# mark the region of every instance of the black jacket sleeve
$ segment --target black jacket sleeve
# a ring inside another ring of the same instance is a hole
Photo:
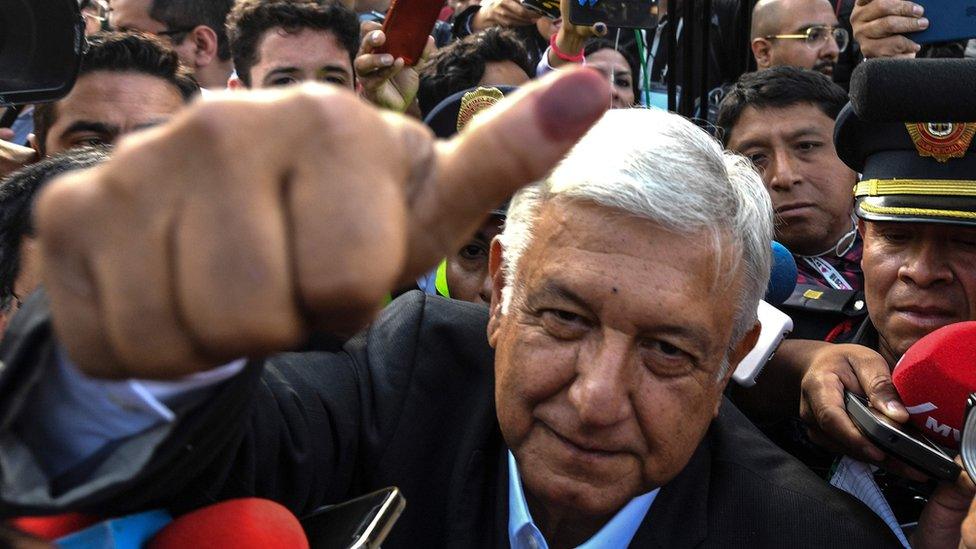
[[[84,464],[85,478],[79,483],[77,470],[60,479],[22,474],[25,468],[0,458],[3,515],[80,509],[103,514],[119,514],[147,508],[166,507],[178,512],[232,497],[257,496],[279,501],[301,516],[323,504],[346,500],[366,486],[390,438],[396,435],[417,365],[436,371],[451,368],[449,358],[432,363],[415,360],[422,332],[441,331],[457,341],[484,336],[484,310],[463,306],[436,314],[438,322],[425,322],[430,300],[419,292],[410,292],[390,305],[369,330],[351,339],[340,352],[285,353],[265,360],[252,360],[241,374],[226,382],[204,402],[186,410],[177,410],[177,421],[119,442],[93,458],[97,463]],[[18,415],[33,386],[53,363],[53,339],[43,298],[32,301],[18,317],[17,328],[4,342],[0,355],[6,365],[0,373],[0,454],[16,456],[16,424],[29,425],[29,420]]]

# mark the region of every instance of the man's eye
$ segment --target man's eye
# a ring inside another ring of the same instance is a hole
[[[894,244],[905,244],[911,239],[911,235],[908,232],[891,230],[889,231],[884,231],[881,235],[884,240],[889,243]]]
[[[556,309],[547,309],[540,312],[544,328],[549,334],[558,339],[575,339],[582,336],[590,325],[585,318],[575,313],[568,311]]]
[[[101,136],[85,136],[70,140],[73,147],[90,146],[98,146],[110,144],[111,141]]]
[[[953,238],[953,242],[965,249],[971,249],[976,250],[976,237],[966,235]]]
[[[269,86],[275,87],[291,85],[300,82],[296,78],[288,76],[284,77],[279,77],[275,78],[269,82]]]
[[[642,346],[642,358],[647,367],[657,374],[665,376],[673,376],[682,375],[690,371],[695,365],[690,355],[677,346],[666,341],[658,340],[648,340]]]
[[[820,147],[821,143],[809,141],[807,142],[802,142],[797,144],[797,149],[801,151],[811,151],[816,149]]]
[[[347,79],[343,77],[337,76],[331,76],[326,78],[325,77],[325,82],[332,83],[341,86],[347,86]]]
[[[475,260],[487,257],[487,250],[482,246],[474,244],[470,244],[463,247],[458,254],[461,258],[468,260]]]
[[[767,158],[765,154],[759,153],[755,153],[747,156],[748,158],[756,168],[761,170],[765,168],[767,163]]]

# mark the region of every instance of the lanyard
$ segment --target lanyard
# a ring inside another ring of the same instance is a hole
[[[843,290],[851,290],[853,289],[847,281],[835,267],[825,260],[820,257],[803,257],[802,259],[809,265],[820,273],[828,284],[834,289]]]

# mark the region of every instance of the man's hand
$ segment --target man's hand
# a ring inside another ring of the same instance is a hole
[[[9,141],[13,136],[13,132],[6,128],[2,128],[7,132],[0,132],[0,177],[4,177],[25,166],[38,160],[36,151],[34,149],[15,144]]]
[[[861,345],[824,343],[813,355],[810,366],[802,378],[801,385],[800,417],[808,426],[810,440],[824,447],[864,461],[883,463],[889,469],[914,479],[925,480],[925,475],[888,456],[861,433],[847,414],[844,399],[844,390],[867,396],[872,407],[899,423],[908,421],[909,414],[899,399],[891,379],[891,373],[886,361],[875,351]]]
[[[885,57],[914,57],[921,47],[901,34],[927,29],[929,21],[922,16],[924,11],[922,7],[909,1],[897,0],[857,0],[851,16],[851,21],[854,37],[860,46],[862,53],[866,58]]]
[[[422,66],[435,49],[433,37],[429,37],[421,58],[414,66],[405,66],[405,61],[401,58],[394,59],[390,54],[377,54],[372,52],[385,43],[386,38],[379,23],[368,21],[361,25],[362,44],[354,63],[355,70],[362,87],[362,94],[367,100],[380,107],[398,112],[406,112],[414,103],[419,86],[419,75],[416,67]]]
[[[525,7],[517,0],[487,0],[481,3],[480,8],[472,18],[470,23],[472,32],[477,32],[495,26],[510,28],[534,24],[541,14]]]
[[[607,82],[593,71],[577,70],[533,82],[483,115],[450,142],[437,143],[428,128],[403,116],[377,111],[344,89],[310,84],[289,89],[231,93],[190,107],[168,123],[122,140],[111,161],[89,170],[67,174],[47,187],[36,208],[44,277],[56,333],[72,359],[88,374],[106,377],[170,378],[209,368],[239,356],[259,356],[295,346],[315,327],[345,333],[368,322],[390,288],[419,274],[460,245],[474,231],[487,212],[520,187],[543,176],[606,110]]]
[[[560,9],[561,17],[554,25],[556,31],[555,44],[560,51],[568,55],[577,55],[583,51],[586,41],[592,37],[603,36],[608,32],[605,24],[599,24],[591,26],[583,26],[573,25],[570,21],[570,2],[577,0],[560,0]],[[558,57],[552,49],[547,52],[549,65],[554,68],[572,63]]]
[[[917,527],[912,535],[911,546],[915,549],[932,549],[957,546],[970,547],[969,543],[976,541],[971,535],[967,543],[966,534],[967,527],[972,530],[973,515],[971,511],[967,514],[976,492],[976,488],[964,470],[954,483],[941,482],[924,508]],[[960,528],[962,524],[962,540],[960,540]],[[962,466],[961,459],[957,457],[956,461]]]

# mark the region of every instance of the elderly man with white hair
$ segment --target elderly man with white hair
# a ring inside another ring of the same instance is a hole
[[[895,543],[881,522],[852,498],[834,490],[766,440],[721,396],[733,369],[758,339],[756,308],[769,279],[772,213],[762,182],[750,166],[685,119],[657,110],[620,110],[601,115],[607,84],[589,70],[548,77],[482,117],[452,142],[437,143],[413,121],[376,113],[339,89],[312,87],[203,103],[171,123],[124,144],[109,164],[56,182],[37,204],[47,289],[26,302],[3,348],[0,491],[7,512],[80,508],[119,512],[156,506],[182,510],[229,498],[254,495],[280,501],[298,515],[390,485],[399,485],[409,503],[384,547],[887,546]],[[385,290],[420,273],[458,243],[495,203],[522,184],[542,178],[514,196],[504,233],[492,243],[490,266],[494,284],[490,309],[413,292],[395,301],[363,332],[341,344],[318,340],[303,352],[267,354],[297,347],[313,329],[341,335],[370,317]],[[257,136],[276,136],[248,155],[239,152]],[[585,133],[554,171],[547,170]]]

